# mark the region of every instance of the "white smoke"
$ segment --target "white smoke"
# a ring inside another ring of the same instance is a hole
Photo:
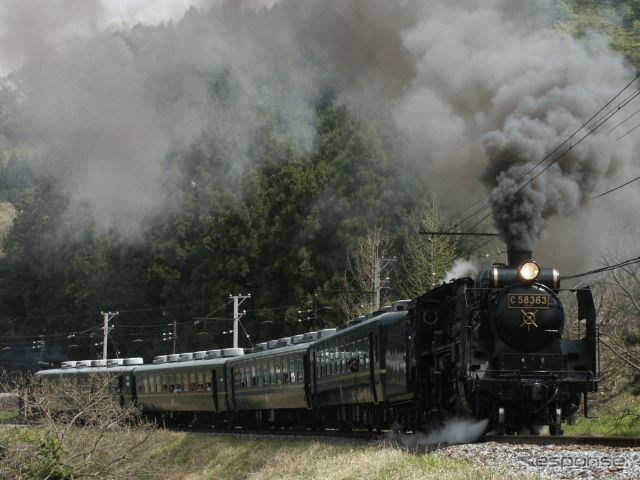
[[[478,421],[459,419],[454,419],[449,421],[440,429],[432,432],[417,441],[421,443],[429,445],[430,444],[447,443],[452,444],[469,443],[477,441],[484,432],[488,424],[488,419]],[[420,433],[418,436],[421,437]]]
[[[407,448],[414,449],[418,447],[424,447],[435,446],[445,444],[455,444],[472,443],[477,441],[485,431],[488,424],[488,419],[478,420],[480,421],[456,418],[450,420],[441,428],[428,433],[400,434],[393,435],[392,440]]]
[[[478,274],[479,269],[478,265],[471,260],[462,258],[457,258],[454,262],[451,268],[445,275],[444,281],[448,282],[454,279],[466,277],[474,277]]]

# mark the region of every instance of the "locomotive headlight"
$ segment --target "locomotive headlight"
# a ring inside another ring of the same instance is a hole
[[[540,272],[540,268],[534,261],[529,261],[522,264],[518,269],[518,277],[522,280],[528,282],[535,280],[538,276]]]

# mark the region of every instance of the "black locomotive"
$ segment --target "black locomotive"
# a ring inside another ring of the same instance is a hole
[[[578,316],[586,322],[585,337],[579,340],[562,340],[565,316],[558,294],[559,276],[555,269],[540,269],[528,252],[510,251],[508,264],[494,264],[475,279],[463,278],[447,282],[416,299],[401,301],[336,328],[265,342],[246,355],[240,348],[155,357],[154,364],[136,366],[136,362],[68,363],[63,368],[38,372],[44,380],[69,375],[80,377],[103,372],[110,374],[122,401],[137,402],[145,412],[166,421],[260,428],[295,426],[301,428],[384,429],[398,426],[410,430],[428,430],[454,417],[489,419],[488,430],[507,435],[548,425],[552,434],[561,434],[561,424],[576,412],[583,395],[587,413],[587,394],[598,390],[596,317],[590,289],[577,290]]]
[[[409,319],[416,324],[416,402],[417,411],[423,414],[430,412],[449,415],[465,415],[477,418],[490,418],[490,428],[497,433],[535,432],[538,426],[548,425],[552,434],[560,434],[562,422],[576,413],[582,396],[584,400],[584,413],[588,413],[587,394],[598,390],[597,352],[598,340],[594,302],[589,288],[577,290],[578,317],[586,322],[585,337],[579,340],[562,340],[565,317],[563,306],[558,296],[559,274],[555,269],[541,269],[531,259],[531,252],[510,250],[508,264],[495,264],[481,273],[475,281],[467,278],[454,281],[435,289],[416,300]]]

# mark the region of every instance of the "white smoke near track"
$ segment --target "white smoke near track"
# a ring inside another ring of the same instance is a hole
[[[338,3],[315,0],[248,1],[200,0],[184,3],[184,7],[213,8],[208,11],[191,9],[180,19],[172,9],[169,24],[104,30],[114,17],[132,25],[137,14],[144,19],[149,9],[140,2],[122,3],[117,16],[100,0],[36,2],[15,0],[1,5],[2,45],[21,45],[18,49],[0,48],[0,59],[19,57],[26,65],[8,77],[24,109],[24,125],[43,163],[59,162],[67,170],[69,190],[92,208],[99,226],[120,228],[135,238],[154,216],[166,210],[166,158],[188,148],[203,131],[217,131],[229,141],[239,173],[250,161],[249,142],[262,125],[261,112],[277,112],[282,129],[304,153],[314,148],[316,125],[314,103],[326,85],[340,85],[341,100],[362,107],[364,111],[390,111],[428,183],[453,211],[489,200],[495,225],[508,244],[528,249],[540,242],[553,262],[568,261],[544,246],[573,243],[576,265],[593,256],[633,212],[638,201],[632,188],[597,203],[588,201],[594,194],[638,175],[634,159],[639,142],[631,135],[618,142],[607,124],[519,192],[514,183],[611,98],[634,75],[622,58],[608,49],[608,39],[590,33],[579,40],[555,27],[564,14],[554,1],[502,0],[421,1],[415,0],[350,0]],[[228,94],[224,101],[211,97],[211,83],[227,79]],[[601,222],[597,231],[582,221],[597,215]],[[477,215],[464,225],[468,227],[484,215]]]
[[[419,435],[418,443],[428,444],[447,443],[451,444],[464,443],[469,443],[477,441],[486,429],[488,423],[488,419],[478,421],[459,419],[454,419],[447,422],[441,429],[433,431],[425,436]]]
[[[488,424],[488,419],[481,420],[459,419],[452,419],[446,422],[444,426],[429,433],[395,434],[389,437],[390,440],[401,445],[406,448],[414,449],[420,447],[424,447],[435,446],[445,444],[455,444],[472,443],[477,441],[485,431]]]

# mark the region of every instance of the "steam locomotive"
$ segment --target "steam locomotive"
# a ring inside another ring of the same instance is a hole
[[[475,278],[460,278],[446,283],[413,300],[403,300],[339,327],[261,343],[249,354],[240,349],[224,349],[155,357],[153,364],[141,364],[140,360],[65,362],[61,368],[41,371],[36,376],[48,381],[64,376],[84,378],[91,374],[109,373],[121,402],[136,402],[145,413],[166,422],[254,428],[295,427],[299,428],[386,429],[399,426],[408,430],[429,430],[454,417],[489,419],[487,430],[500,434],[511,434],[548,425],[551,434],[562,434],[561,424],[576,413],[582,398],[587,415],[589,394],[598,390],[596,313],[590,289],[576,290],[578,317],[586,322],[585,336],[577,340],[562,339],[565,316],[558,294],[559,276],[555,269],[541,269],[528,252],[510,250],[507,264],[494,264]]]

